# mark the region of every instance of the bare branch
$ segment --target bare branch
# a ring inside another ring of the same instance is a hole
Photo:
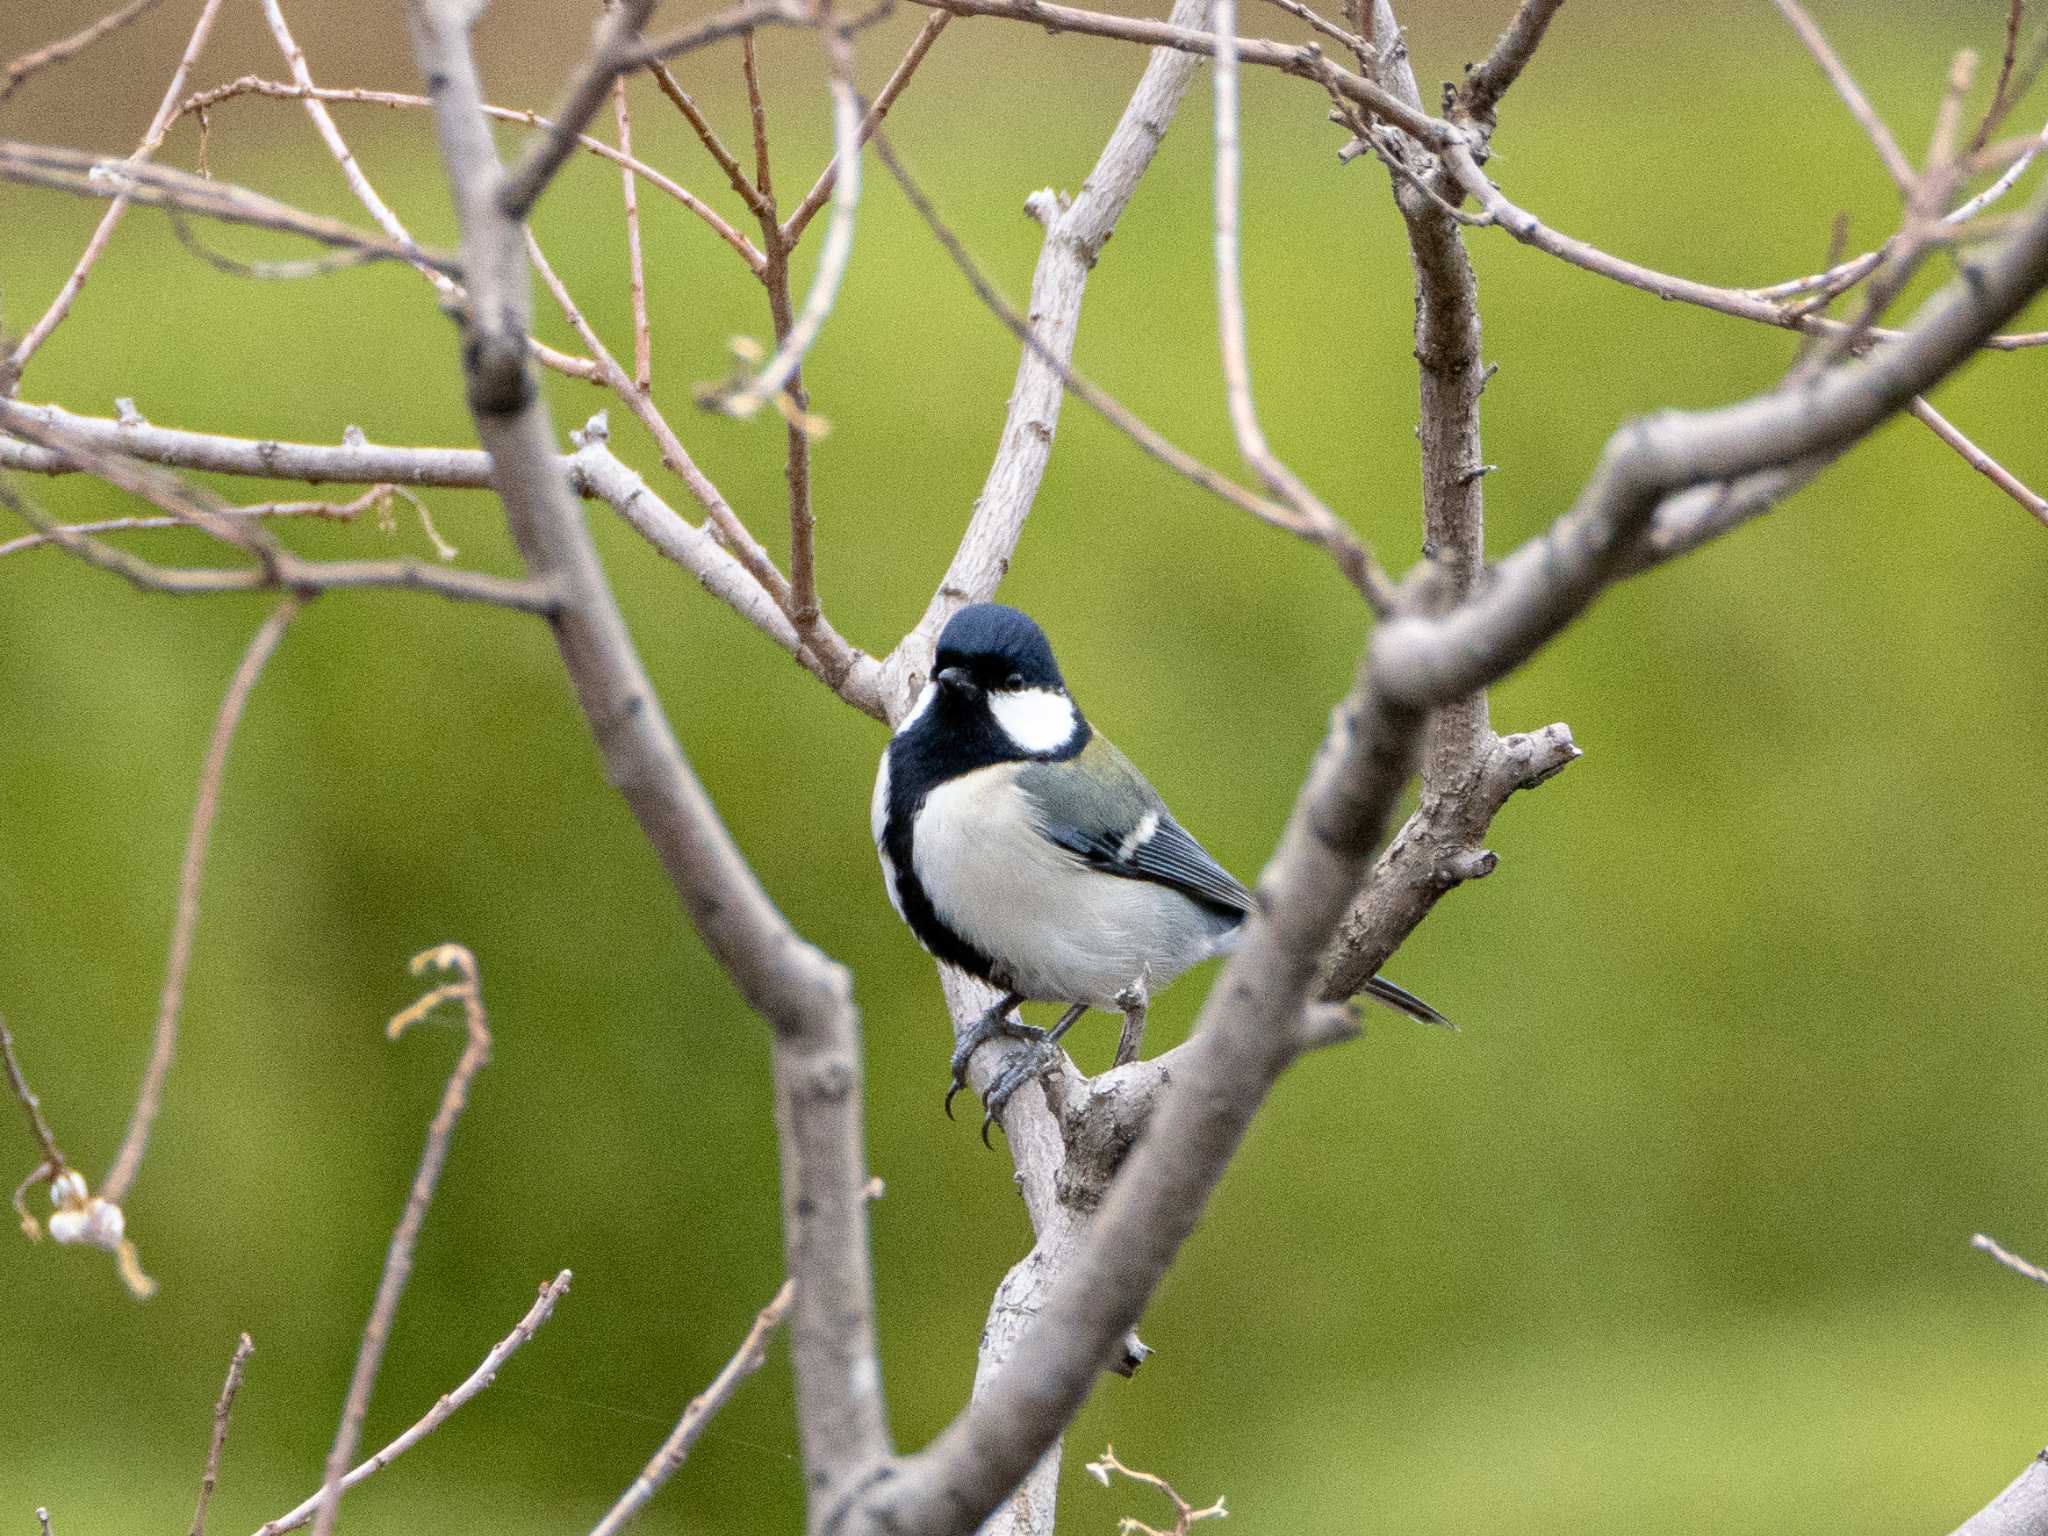
[[[652,1459],[591,1532],[589,1536],[617,1536],[683,1463],[704,1427],[745,1379],[758,1371],[764,1362],[766,1342],[789,1308],[794,1294],[794,1281],[786,1281],[773,1299],[761,1310],[739,1348],[704,1391],[688,1404],[673,1430]]]
[[[158,426],[141,420],[82,416],[52,404],[33,404],[0,398],[0,429],[33,440],[30,444],[0,437],[0,467],[52,475],[90,471],[94,454],[116,454],[165,467],[242,476],[319,483],[365,484],[382,483],[445,488],[485,488],[490,484],[488,456],[476,449],[371,445],[357,436],[341,444],[314,444],[243,438]]]
[[[159,566],[47,517],[1,484],[0,503],[28,521],[41,537],[91,565],[121,576],[139,589],[176,596],[203,596],[224,593],[281,591],[302,599],[330,590],[359,589],[409,590],[541,616],[552,615],[559,607],[559,596],[547,582],[510,580],[482,572],[452,569],[408,559],[336,562],[306,561],[280,548],[266,549],[259,565],[241,568]]]
[[[1086,1465],[1086,1470],[1106,1488],[1112,1486],[1112,1474],[1119,1474],[1127,1479],[1157,1490],[1171,1501],[1175,1509],[1175,1523],[1172,1532],[1161,1532],[1135,1519],[1126,1518],[1120,1522],[1120,1532],[1127,1536],[1188,1536],[1192,1525],[1206,1519],[1226,1517],[1227,1511],[1221,1498],[1210,1505],[1199,1509],[1190,1504],[1166,1479],[1151,1473],[1131,1468],[1119,1461],[1112,1447],[1107,1445],[1102,1457]]]
[[[661,554],[689,571],[712,595],[731,608],[852,706],[878,720],[885,718],[879,692],[881,666],[874,658],[855,652],[852,665],[840,673],[819,658],[799,635],[786,612],[769,596],[710,530],[691,524],[649,488],[640,475],[611,454],[602,418],[596,418],[577,436],[581,446],[568,462],[575,491],[607,503]]]
[[[1513,85],[1536,52],[1563,0],[1522,0],[1513,18],[1484,62],[1468,70],[1453,103],[1453,118],[1478,122],[1491,128],[1499,101]]]
[[[711,521],[752,579],[786,612],[792,608],[791,587],[765,550],[698,466],[649,394],[640,391],[596,333],[546,259],[530,229],[523,232],[528,257],[571,325],[596,357],[603,378],[653,436],[665,466],[681,477],[710,515]],[[849,658],[852,649],[840,642]]]
[[[814,18],[806,7],[797,0],[750,0],[750,3],[732,6],[681,32],[641,44],[625,67],[633,67],[671,58],[735,36],[743,37],[760,27],[773,25],[804,26],[812,24]]]
[[[4,1018],[0,1016],[0,1054],[12,1092],[23,1107],[28,1118],[31,1132],[43,1154],[43,1166],[39,1171],[44,1177],[53,1176],[68,1165],[42,1112],[39,1098],[30,1088],[16,1055],[13,1038]],[[20,1203],[21,1191],[16,1192],[17,1213],[21,1215],[25,1231],[32,1240],[36,1238],[35,1224]]]
[[[2048,1449],[2033,1457],[2025,1469],[1988,1505],[1955,1530],[1952,1536],[2030,1536],[2048,1526]]]
[[[1909,408],[1911,413],[1961,456],[1971,467],[1985,476],[2044,525],[2048,525],[2048,502],[1966,436],[1924,398],[1916,396]]]
[[[309,501],[264,503],[224,508],[226,514],[233,517],[264,518],[312,517],[324,520],[349,521],[391,495],[395,487],[378,485],[348,503]],[[142,516],[113,518],[63,525],[67,532],[80,536],[108,533],[193,527],[190,519],[174,516]],[[55,544],[55,536],[42,533],[33,533],[0,543],[0,557]]]
[[[63,63],[151,10],[159,0],[130,0],[126,4],[70,35],[15,58],[0,73],[0,103],[4,103],[27,78],[45,68]]]
[[[1887,171],[1903,195],[1911,198],[1919,178],[1898,144],[1812,18],[1797,0],[1772,0],[1781,14],[1790,24],[1846,106],[1869,137]]]
[[[1213,31],[1145,18],[1130,18],[1038,0],[912,0],[917,4],[950,11],[957,15],[998,17],[1037,25],[1054,32],[1072,32],[1173,49],[1199,56],[1214,56],[1217,45]],[[1331,65],[1317,47],[1239,37],[1236,44],[1241,62],[1321,81],[1326,73],[1334,89],[1368,111],[1436,148],[1446,137],[1461,138],[1460,131],[1412,108],[1375,83]]]
[[[1090,272],[1163,137],[1196,68],[1196,51],[1153,51],[1139,85],[1079,193],[1070,204],[1045,191],[1026,203],[1047,231],[1032,280],[1027,310],[1042,349],[1028,348],[1019,363],[995,457],[964,536],[920,621],[885,663],[884,695],[894,716],[916,696],[940,628],[961,605],[991,597],[1015,547],[1046,468],[1063,398],[1062,370],[1070,363],[1083,295]],[[1212,34],[1194,29],[1207,19],[1207,0],[1176,0],[1167,28],[1208,43]]]
[[[127,208],[127,199],[117,195],[102,217],[80,258],[47,309],[16,345],[0,370],[0,384],[19,378],[27,364],[69,312]],[[206,43],[222,5],[222,0],[205,0],[165,94],[137,150],[124,166],[131,173],[156,150],[167,132],[190,73]]]
[[[684,116],[704,146],[725,173],[730,184],[752,213],[759,217],[769,206],[757,188],[749,181],[733,155],[670,70],[660,62],[652,62],[647,66],[663,92]]]
[[[515,223],[525,219],[551,179],[573,152],[578,137],[599,111],[621,71],[635,66],[631,56],[640,43],[640,33],[659,0],[619,0],[606,8],[598,24],[590,55],[549,127],[534,135],[518,165],[507,172],[499,192],[502,209]]]
[[[394,109],[429,109],[430,99],[416,94],[358,89],[336,89],[267,80],[252,74],[187,98],[180,106],[180,113],[203,113],[224,101],[250,96],[331,104],[379,106]],[[679,202],[730,246],[757,272],[762,258],[756,246],[712,208],[660,170],[633,156],[629,151],[585,134],[576,136],[577,147],[619,166],[623,171]],[[552,126],[546,118],[533,111],[486,104],[485,112],[495,120],[541,128]],[[369,198],[378,196],[366,186]]]
[[[457,271],[453,258],[406,241],[389,240],[299,209],[243,187],[166,168],[132,161],[112,161],[85,151],[0,140],[0,179],[93,197],[113,199],[117,206],[139,203],[304,237],[371,259],[391,259],[451,274]]]
[[[1970,1244],[1973,1249],[1987,1253],[2002,1265],[2016,1273],[2039,1284],[2048,1285],[2048,1271],[2004,1248],[1989,1236],[1979,1233],[1972,1236]]]
[[[503,1365],[549,1318],[558,1300],[568,1291],[572,1272],[565,1270],[541,1288],[537,1299],[509,1334],[490,1350],[476,1369],[453,1390],[441,1396],[423,1417],[381,1449],[348,1472],[341,1482],[341,1489],[350,1490],[395,1461],[493,1383]],[[261,1526],[255,1536],[280,1536],[311,1521],[321,1502],[324,1487],[287,1513]]]
[[[124,1199],[140,1168],[175,1052],[178,1020],[199,914],[201,881],[230,747],[249,697],[264,668],[307,599],[289,592],[254,634],[220,704],[203,766],[179,876],[177,907],[148,1062],[124,1140],[102,1185],[102,1197],[118,1204]]]
[[[1088,1233],[1002,1374],[938,1438],[836,1514],[849,1536],[884,1530],[903,1536],[957,1529],[981,1519],[1024,1477],[1069,1420],[1174,1257],[1271,1084],[1315,1038],[1308,1006],[1322,955],[1360,884],[1416,759],[1426,712],[1502,677],[1578,615],[1622,569],[1622,558],[1674,490],[1795,464],[1853,442],[1965,359],[1993,329],[2048,283],[2048,210],[2038,211],[2016,236],[1927,304],[1905,342],[1877,350],[1865,364],[1828,371],[1796,395],[1770,394],[1713,412],[1664,414],[1621,429],[1575,506],[1548,533],[1499,564],[1494,582],[1442,618],[1402,617],[1380,627],[1298,802],[1241,942],[1205,1005],[1170,1089],[1170,1113],[1154,1115]]]
[[[253,1351],[253,1343],[248,1333],[243,1332],[234,1351],[214,1414],[212,1432],[198,1499],[189,1536],[203,1536],[208,1508],[217,1482],[221,1458],[228,1430],[233,1403],[240,1387],[246,1360]]]
[[[1240,162],[1238,135],[1238,65],[1235,0],[1213,0],[1217,45],[1215,75],[1214,248],[1221,351],[1229,413],[1239,450],[1269,491],[1289,506],[1308,537],[1350,557],[1349,576],[1378,615],[1390,612],[1394,586],[1371,552],[1352,535],[1335,533],[1343,524],[1271,450],[1260,425],[1252,395],[1240,270],[1238,229]]]
[[[863,146],[872,138],[936,40],[953,18],[951,12],[940,10],[930,15],[860,122],[857,140]],[[836,184],[839,161],[837,152],[804,198],[781,227],[781,238],[785,249],[794,248],[814,215],[824,206]]]
[[[1992,98],[1978,127],[1967,147],[1966,154],[1973,155],[1983,148],[1991,133],[2003,119],[2013,100],[2011,89],[2024,10],[2024,0],[2009,0],[2003,55]]]
[[[431,87],[442,151],[476,301],[466,316],[462,356],[468,399],[515,539],[533,575],[561,585],[565,602],[551,629],[612,783],[620,788],[702,938],[748,1001],[771,1024],[786,1248],[797,1289],[792,1322],[800,1438],[810,1492],[820,1504],[841,1498],[853,1478],[887,1454],[888,1442],[875,1340],[864,1191],[858,1021],[846,972],[796,935],[755,879],[678,746],[634,647],[553,451],[548,412],[524,365],[528,312],[524,240],[495,192],[503,176],[480,106],[482,100],[460,0],[413,0],[410,11],[416,61]]]
[[[651,340],[646,297],[646,283],[636,185],[632,172],[622,173],[623,200],[628,248],[629,289],[634,335],[634,383],[639,391],[646,393],[651,390]],[[631,121],[624,75],[613,81],[615,116],[621,154],[630,157],[632,152]]]
[[[842,168],[832,187],[832,210],[813,282],[803,304],[770,360],[738,389],[706,396],[703,402],[731,415],[747,420],[788,385],[832,308],[851,253],[855,214],[860,192],[859,155],[860,105],[852,80],[851,44],[821,8],[820,35],[829,58],[836,160]],[[763,195],[773,197],[763,185]]]
[[[434,1193],[456,1123],[465,1106],[469,1083],[489,1058],[491,1039],[475,957],[464,947],[451,942],[415,955],[410,970],[418,976],[430,968],[455,973],[460,980],[436,986],[417,1003],[391,1020],[386,1031],[394,1041],[411,1022],[440,1000],[459,1001],[463,1007],[467,1034],[465,1048],[452,1072],[427,1135],[421,1158],[404,1210],[390,1240],[377,1292],[352,1375],[340,1425],[327,1458],[323,1486],[313,1525],[315,1536],[329,1536],[336,1522],[344,1478],[355,1452],[396,1310],[411,1271],[414,1247]]]

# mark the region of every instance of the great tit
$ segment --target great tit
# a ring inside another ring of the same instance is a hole
[[[964,1034],[953,1056],[953,1092],[959,1091],[974,1049],[1000,1034],[1051,1045],[1090,1007],[1117,1012],[1135,988],[1146,995],[1234,943],[1250,910],[1251,896],[1174,818],[1156,790],[1074,704],[1039,624],[1014,607],[982,602],[959,610],[940,633],[933,675],[883,753],[871,801],[871,825],[890,902],[928,953],[998,988],[1004,996]],[[1373,998],[1420,1021],[1448,1024],[1435,1008],[1377,976],[1364,989]],[[1043,1066],[1027,1060],[989,1085],[983,1134],[1013,1091]],[[1024,1000],[1069,1004],[1051,1031],[1030,1027],[1010,1015]]]

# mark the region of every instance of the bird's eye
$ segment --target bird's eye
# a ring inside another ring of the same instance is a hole
[[[1013,672],[1007,678],[1005,686],[1009,689],[1019,689],[1023,687],[1025,680],[1021,673]]]

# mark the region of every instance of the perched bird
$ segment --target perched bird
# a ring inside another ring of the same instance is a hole
[[[982,602],[959,610],[941,632],[931,680],[884,750],[873,794],[870,818],[890,901],[927,952],[999,988],[1005,995],[964,1034],[952,1058],[953,1092],[959,1091],[974,1049],[1000,1034],[1051,1045],[1090,1007],[1116,1012],[1134,988],[1155,992],[1195,964],[1232,947],[1251,906],[1249,893],[1176,821],[1155,789],[1110,741],[1092,728],[1070,697],[1046,636],[1029,616],[1009,606]],[[1000,1076],[988,1091],[983,1136],[1013,1091],[1044,1066],[1043,1052]],[[1416,1019],[1446,1025],[1443,1015],[1402,989],[1375,976],[1366,994]],[[1023,1001],[1062,1002],[1068,1009],[1051,1031],[1026,1026],[1011,1013]]]

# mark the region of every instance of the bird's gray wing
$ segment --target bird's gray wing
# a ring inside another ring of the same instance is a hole
[[[1172,816],[1155,790],[1114,746],[1097,733],[1078,756],[1064,763],[1028,764],[1019,772],[1017,783],[1033,800],[1043,836],[1105,873],[1163,884],[1229,914],[1249,911],[1250,895]]]

